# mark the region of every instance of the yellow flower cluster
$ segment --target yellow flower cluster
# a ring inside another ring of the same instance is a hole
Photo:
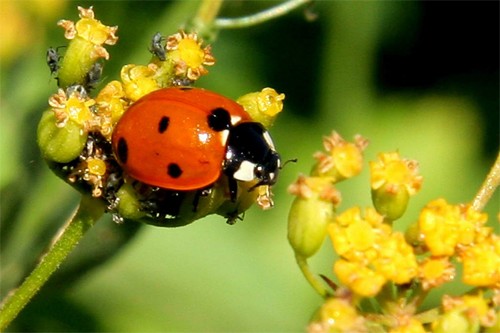
[[[418,172],[418,162],[400,157],[398,152],[380,153],[376,161],[370,162],[371,187],[373,206],[363,209],[355,206],[336,214],[341,195],[334,187],[334,183],[360,173],[362,168],[362,151],[367,141],[359,137],[352,143],[346,142],[335,132],[329,137],[323,139],[326,152],[314,153],[316,161],[310,177],[302,176],[289,187],[289,192],[296,196],[290,210],[288,234],[289,241],[295,253],[299,267],[310,284],[325,300],[308,328],[309,332],[368,332],[375,331],[396,333],[453,332],[476,332],[487,327],[491,331],[500,328],[498,306],[500,302],[500,239],[487,224],[487,214],[473,210],[470,204],[450,205],[442,198],[430,202],[422,209],[417,222],[404,233],[393,230],[392,224],[405,213],[410,198],[420,190],[423,178]],[[454,298],[445,295],[440,308],[421,313],[419,307],[430,290],[455,279],[460,271],[463,283],[477,287],[478,292]],[[310,269],[306,260],[318,251],[324,240],[324,232],[328,234],[338,258],[333,262],[334,282],[322,274],[320,280]],[[372,298],[370,310],[366,308],[365,298]]]
[[[334,271],[342,284],[350,288],[354,293],[364,297],[376,296],[387,281],[392,281],[397,284],[406,284],[417,274],[417,262],[411,246],[406,243],[403,234],[397,232],[393,232],[391,227],[383,222],[383,217],[372,208],[367,208],[363,218],[359,207],[354,207],[336,217],[335,222],[328,225],[328,231],[335,250],[341,258],[334,263]]]
[[[421,211],[418,222],[418,238],[422,241],[432,258],[442,258],[434,260],[448,260],[447,258],[455,256],[462,262],[463,266],[462,278],[464,283],[475,286],[500,287],[500,243],[498,235],[494,234],[491,228],[485,226],[487,219],[487,214],[475,211],[470,205],[450,205],[443,199],[438,199],[431,202]],[[426,281],[427,275],[421,276]]]

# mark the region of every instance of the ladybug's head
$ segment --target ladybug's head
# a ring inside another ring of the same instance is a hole
[[[258,181],[252,188],[263,185],[272,185],[276,182],[280,166],[280,156],[276,151],[271,137],[267,131],[260,123],[252,122],[244,122],[231,127],[227,142],[226,154],[224,164],[224,173],[229,177],[230,182],[236,180],[238,181],[249,182]],[[235,189],[233,190],[230,184],[230,190],[232,199],[236,197]]]

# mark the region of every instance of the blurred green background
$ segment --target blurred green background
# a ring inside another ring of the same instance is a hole
[[[302,10],[253,28],[221,31],[212,48],[218,63],[197,84],[234,98],[268,86],[286,94],[285,111],[271,131],[284,160],[298,157],[298,163],[286,165],[274,190],[276,208],[263,212],[253,207],[238,224],[229,227],[221,217],[212,216],[178,229],[113,224],[107,215],[88,235],[61,270],[10,327],[9,331],[206,331],[290,332],[302,330],[321,301],[302,277],[286,239],[287,214],[292,198],[285,190],[300,172],[307,173],[313,162],[312,153],[322,148],[321,139],[334,129],[350,140],[358,132],[371,140],[365,158],[372,161],[378,152],[399,150],[402,156],[418,160],[424,180],[423,190],[412,200],[408,212],[395,227],[402,230],[417,218],[419,210],[430,200],[444,196],[450,203],[470,202],[497,154],[499,139],[499,59],[498,2],[459,2],[317,1],[313,9],[318,18],[308,23]],[[77,20],[77,6],[94,6],[96,17],[108,25],[118,25],[119,44],[108,48],[112,59],[105,65],[104,82],[115,79],[124,63],[144,64],[149,60],[148,43],[155,31],[168,36],[195,14],[199,1],[121,1],[67,2],[59,0],[15,1],[0,1],[1,118],[0,122],[1,288],[2,297],[30,271],[41,252],[78,203],[78,193],[51,174],[39,154],[35,139],[37,122],[56,86],[45,63],[46,48],[65,45],[62,29],[55,25],[60,18]],[[353,205],[370,206],[368,168],[358,178],[339,185],[343,195],[342,210]],[[233,17],[251,14],[277,3],[268,1],[227,1],[220,15]],[[332,251],[328,241],[311,263],[315,270],[331,277]],[[492,225],[498,230],[497,216],[499,200],[498,193],[487,207]]]

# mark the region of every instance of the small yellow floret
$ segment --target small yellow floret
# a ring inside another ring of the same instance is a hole
[[[405,187],[409,194],[413,195],[420,190],[423,178],[418,173],[418,164],[415,160],[402,159],[397,151],[390,153],[382,153],[378,155],[378,161],[374,162],[370,162],[371,180],[371,187],[375,190],[381,188],[383,185],[388,184],[395,188],[394,191],[399,187]]]
[[[334,271],[341,283],[350,289],[356,294],[365,297],[372,297],[378,294],[387,280],[383,275],[359,263],[355,263],[340,259],[334,263]]]
[[[331,135],[323,138],[323,144],[326,152],[315,152],[314,157],[317,161],[316,165],[313,169],[313,174],[323,177],[331,177],[333,182],[337,182],[354,176],[360,173],[362,169],[363,159],[363,150],[368,146],[368,141],[359,135],[355,136],[355,141],[352,143],[345,141],[337,132],[333,131]]]
[[[436,287],[442,284],[452,280],[455,276],[455,268],[451,264],[448,257],[429,257],[422,261],[419,265],[419,269],[418,276],[421,282],[423,290],[427,290]]]
[[[475,286],[479,286],[500,288],[500,239],[497,235],[491,234],[491,236],[482,240],[482,242],[466,248],[459,254],[463,264],[463,279],[464,283]]]
[[[183,30],[177,33],[168,37],[166,43],[167,59],[174,62],[175,71],[177,76],[182,76],[194,81],[198,79],[199,77],[208,73],[208,71],[204,66],[210,66],[215,64],[215,59],[212,54],[210,46],[202,47],[203,42],[196,33],[185,33]]]
[[[154,70],[147,66],[129,64],[123,67],[120,74],[124,89],[126,97],[134,102],[141,98],[143,96],[147,94],[160,88],[157,82],[154,77],[155,73]]]

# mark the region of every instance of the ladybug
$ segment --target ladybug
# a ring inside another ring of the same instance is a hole
[[[190,87],[176,88],[172,87],[158,90],[142,97],[127,110],[115,126],[112,137],[112,147],[118,162],[129,176],[148,185],[175,191],[206,191],[223,175],[227,177],[230,200],[235,202],[237,197],[238,182],[254,182],[250,190],[262,185],[272,185],[276,182],[280,165],[280,157],[268,132],[262,124],[253,121],[244,109],[234,101],[218,94],[203,89]]]

